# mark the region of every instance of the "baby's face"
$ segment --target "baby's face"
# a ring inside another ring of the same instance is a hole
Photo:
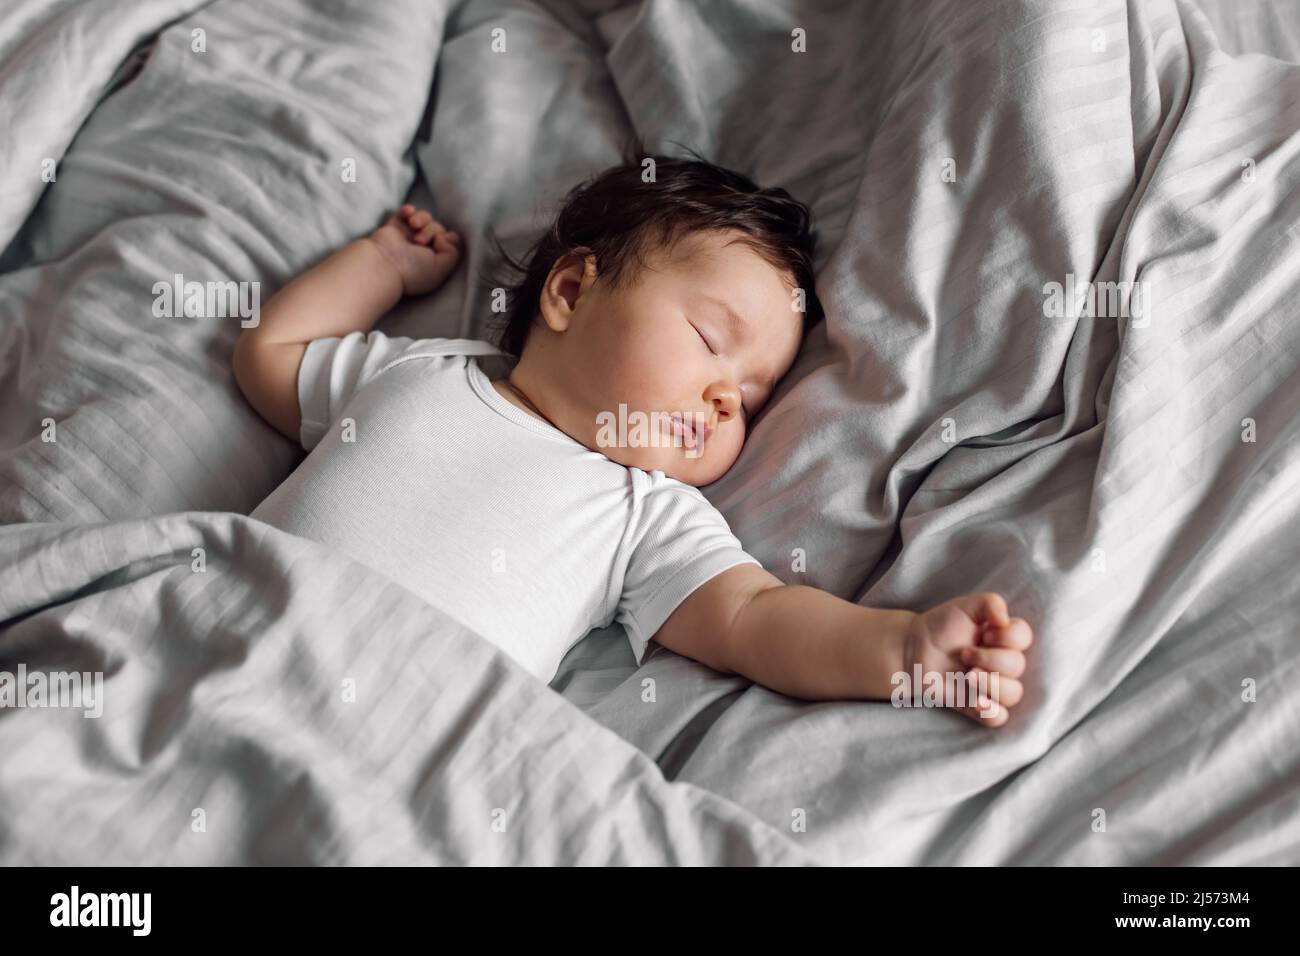
[[[801,343],[803,314],[794,308],[791,281],[748,245],[734,240],[744,233],[711,231],[689,234],[668,255],[656,250],[617,290],[596,279],[590,258],[584,271],[575,262],[566,282],[555,283],[555,270],[542,296],[541,311],[548,329],[538,329],[555,388],[548,417],[574,438],[623,465],[662,472],[691,485],[704,486],[720,478],[738,458],[750,423],[794,361]],[[671,422],[673,415],[703,426],[704,436],[685,434]]]

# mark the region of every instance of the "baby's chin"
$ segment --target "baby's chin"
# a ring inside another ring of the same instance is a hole
[[[706,447],[701,455],[684,448],[624,448],[602,448],[598,450],[612,460],[627,467],[635,467],[647,472],[659,470],[669,477],[696,487],[701,487],[711,484],[727,472],[734,461],[735,455],[728,461],[720,461],[717,453],[713,453]]]
[[[673,467],[661,469],[667,476],[697,488],[706,486],[713,483],[725,474],[726,469],[713,468],[705,473],[690,468]]]

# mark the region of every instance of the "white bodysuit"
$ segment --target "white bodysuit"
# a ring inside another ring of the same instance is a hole
[[[565,653],[592,628],[622,622],[639,665],[649,641],[674,609],[699,586],[731,566],[759,562],[744,551],[722,516],[697,489],[662,473],[620,465],[508,401],[496,391],[478,361],[507,363],[510,358],[483,341],[391,337],[374,331],[312,341],[302,359],[298,380],[302,444],[311,454],[250,516],[279,528],[340,549],[401,584],[506,651],[545,683],[552,680]]]

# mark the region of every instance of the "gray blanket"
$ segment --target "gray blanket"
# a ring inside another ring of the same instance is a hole
[[[103,672],[102,715],[34,706],[0,708],[0,862],[227,862],[1300,863],[1300,711],[1285,681],[1299,666],[1300,434],[1300,16],[1292,4],[1118,0],[1081,6],[1052,3],[474,2],[58,3],[18,0],[0,26],[0,270],[0,672]],[[522,249],[573,183],[613,161],[632,131],[657,150],[681,142],[810,202],[821,234],[817,290],[827,313],[729,475],[707,490],[748,548],[778,575],[872,605],[921,608],[968,590],[997,589],[1036,630],[1025,699],[1005,728],[989,732],[950,712],[792,700],[657,648],[637,669],[617,627],[582,640],[548,689],[487,643],[365,567],[244,517],[299,459],[241,400],[228,370],[238,319],[155,316],[153,284],[173,278],[263,283],[263,297],[412,194],[470,239],[467,267],[431,300],[405,303],[382,326],[404,334],[479,335],[488,315],[486,228]],[[1101,309],[1053,294],[1093,284]]]

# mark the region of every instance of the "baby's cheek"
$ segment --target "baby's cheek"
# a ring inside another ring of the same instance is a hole
[[[739,430],[736,438],[729,438],[729,452],[732,462],[739,457],[744,445],[746,438],[746,434],[743,430]],[[743,426],[737,425],[737,429],[743,429]]]
[[[714,454],[708,454],[708,448],[702,459],[712,476],[710,480],[716,480],[728,472],[734,465],[743,446],[743,437],[739,438],[728,437],[714,450]]]

